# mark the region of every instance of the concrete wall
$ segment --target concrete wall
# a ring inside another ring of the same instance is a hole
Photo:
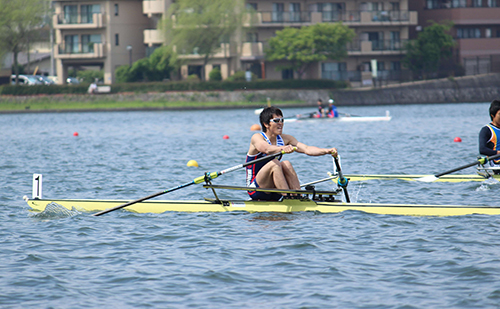
[[[20,103],[35,100],[46,100],[49,96],[51,101],[69,102],[104,101],[116,102],[125,101],[144,101],[229,102],[249,102],[248,106],[237,106],[243,108],[248,107],[265,106],[268,96],[272,102],[281,101],[302,101],[304,104],[293,104],[293,106],[316,106],[316,102],[319,97],[324,101],[333,97],[337,106],[387,105],[404,104],[462,103],[477,102],[490,102],[495,99],[500,99],[500,74],[487,74],[467,77],[410,83],[403,85],[394,85],[381,88],[362,90],[357,89],[336,91],[322,90],[302,90],[298,89],[250,91],[246,90],[226,92],[216,91],[194,92],[190,91],[134,94],[135,93],[127,93],[103,95],[88,95],[24,96],[1,96],[0,101],[14,101]]]

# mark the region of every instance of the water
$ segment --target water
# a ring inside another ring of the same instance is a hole
[[[136,214],[119,210],[97,218],[77,211],[62,212],[57,206],[40,214],[32,213],[21,197],[31,194],[32,173],[43,173],[43,195],[47,197],[136,199],[189,181],[208,171],[217,171],[242,163],[251,137],[250,125],[259,122],[251,109],[221,111],[64,113],[0,115],[0,217],[1,223],[0,308],[319,308],[500,308],[500,217],[477,215],[454,217],[416,217],[376,215],[352,211],[336,214],[299,213],[295,214],[192,213]],[[487,103],[472,104],[420,105],[339,108],[340,112],[379,117],[389,109],[393,118],[390,122],[366,123],[285,123],[285,132],[310,145],[337,147],[341,155],[344,174],[384,174],[389,173],[436,174],[474,161],[477,155],[477,135],[481,126],[489,121]],[[376,180],[348,185],[352,201],[500,206],[497,183],[431,183]],[[286,157],[293,162],[303,183],[326,177],[332,166],[331,158],[291,154]],[[196,185],[167,194],[169,199],[198,199],[211,196],[209,191]],[[217,184],[244,185],[244,171],[236,171],[213,180]],[[220,192],[222,197],[245,198],[244,192]],[[310,111],[297,108],[284,110],[286,116]],[[199,163],[199,168],[186,167],[191,158]],[[332,184],[322,183],[317,188],[332,189]],[[463,143],[453,143],[455,136],[462,137]],[[472,168],[461,173],[475,173]]]

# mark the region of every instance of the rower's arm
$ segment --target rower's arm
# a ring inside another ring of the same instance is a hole
[[[335,148],[321,148],[314,146],[310,146],[303,143],[299,142],[292,136],[288,135],[287,138],[287,144],[289,144],[297,148],[296,151],[311,156],[320,156],[330,154],[337,156],[337,149]]]

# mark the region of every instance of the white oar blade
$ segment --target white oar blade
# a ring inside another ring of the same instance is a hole
[[[426,176],[421,178],[416,179],[417,181],[426,182],[433,182],[439,179],[437,178],[439,177],[435,177],[434,175],[428,175],[430,176]]]

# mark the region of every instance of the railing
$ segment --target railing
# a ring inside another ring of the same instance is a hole
[[[78,55],[91,54],[95,54],[95,56],[102,56],[103,47],[103,43],[88,43],[84,44],[80,43],[71,44],[63,43],[64,44],[59,44],[58,49],[58,54],[61,55]]]
[[[350,81],[352,82],[361,81],[361,72],[359,71],[323,71],[322,73],[322,77],[323,79],[327,79],[339,81]]]
[[[57,25],[72,25],[91,24],[102,25],[103,21],[102,22],[103,14],[101,13],[89,13],[85,14],[73,13],[62,13],[56,15]]]
[[[370,42],[372,42],[372,50],[375,51],[385,51],[400,50],[404,49],[407,40],[375,40]]]
[[[371,19],[372,21],[381,22],[404,22],[409,21],[410,17],[409,16],[409,11],[372,11],[371,14]]]
[[[360,20],[360,11],[324,11],[320,13],[322,14],[322,21],[325,22],[336,22],[340,21],[345,22],[359,22]]]
[[[361,82],[362,71],[322,71],[322,79],[327,79],[339,81]],[[377,72],[377,79],[379,85],[381,82],[386,81],[400,82],[407,81],[411,79],[411,72],[407,70],[381,70]]]
[[[351,42],[347,44],[347,51],[350,52],[373,51],[397,51],[404,50],[406,44],[408,40],[406,39],[392,40],[374,40],[370,41],[362,40],[356,40]],[[363,50],[362,46],[366,46]],[[370,42],[368,43],[362,43],[364,42]],[[367,47],[366,44],[370,44]]]
[[[260,20],[262,24],[275,23],[310,23],[312,20],[312,14],[321,14],[321,22],[336,22],[341,21],[345,23],[360,22],[362,21],[361,14],[368,14],[367,19],[373,22],[410,22],[410,11],[402,11],[398,10],[396,11],[330,11],[316,12],[304,11],[296,12],[260,11],[257,13],[261,16]]]
[[[448,0],[442,1],[444,0],[436,0],[432,1],[426,1],[424,8],[428,10],[439,9],[465,8],[493,8],[500,7],[500,0],[491,0],[473,1],[469,2],[465,0],[451,0],[453,1]]]
[[[262,11],[258,13],[260,13],[262,17],[262,23],[307,23],[311,22],[311,12],[306,11],[292,12],[282,12],[276,11],[268,12]]]

